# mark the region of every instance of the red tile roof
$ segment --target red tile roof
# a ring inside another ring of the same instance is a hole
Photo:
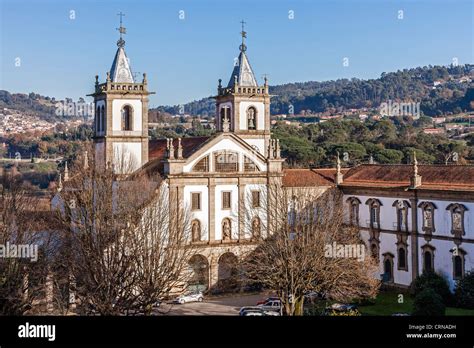
[[[329,170],[313,169],[284,169],[283,184],[286,187],[299,187],[322,186],[329,186],[334,185],[334,179],[333,181],[334,174],[331,174]],[[322,171],[322,173],[319,172]]]
[[[203,136],[205,137],[187,137],[181,139],[181,143],[183,148],[183,157],[186,158],[190,156],[206,142],[210,137]],[[164,159],[166,153],[167,139],[156,139],[149,141],[149,160],[160,159]],[[178,140],[174,138],[173,143],[176,152],[177,151],[178,145]]]
[[[407,187],[410,185],[410,178],[413,173],[413,169],[412,165],[360,165],[350,169],[344,176],[343,186],[376,187],[388,187],[386,188]],[[474,166],[466,165],[418,165],[418,174],[422,176],[420,189],[451,190],[474,190]]]

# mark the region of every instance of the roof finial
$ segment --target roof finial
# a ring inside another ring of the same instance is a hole
[[[62,180],[62,176],[60,172],[58,174],[58,180],[57,191],[60,192],[63,188]]]
[[[242,26],[241,37],[242,35],[242,43],[239,48],[241,52],[245,52],[247,48],[246,47],[245,42],[246,34],[247,34],[244,29],[244,25],[247,23],[243,20],[240,22]]]
[[[115,29],[118,30],[120,34],[120,38],[117,42],[117,46],[120,47],[124,47],[125,45],[125,41],[122,36],[124,34],[126,34],[126,29],[122,24],[122,19],[125,14],[121,12],[120,12],[116,15],[120,16],[120,27]]]
[[[64,172],[64,181],[68,181],[69,179],[69,174],[67,161],[65,161]]]
[[[335,184],[338,185],[339,185],[343,183],[343,175],[341,171],[341,163],[339,155],[339,153],[337,150],[337,160],[336,167]]]
[[[413,173],[410,179],[410,186],[413,190],[421,185],[422,176],[418,175],[418,163],[416,157],[416,151],[414,151],[413,154]]]
[[[413,167],[414,175],[416,176],[418,173],[418,163],[416,157],[416,151],[414,151],[413,154]]]

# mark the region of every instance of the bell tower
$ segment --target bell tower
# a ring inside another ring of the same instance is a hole
[[[270,138],[270,96],[268,86],[268,81],[266,77],[263,85],[259,86],[246,54],[247,47],[245,41],[247,34],[244,29],[245,22],[241,21],[242,29],[241,33],[242,41],[239,48],[240,52],[238,57],[235,62],[234,67],[229,81],[226,87],[222,87],[222,80],[219,80],[218,91],[216,98],[216,129],[220,132],[224,132],[228,131],[233,132],[259,151],[262,155],[266,156]]]
[[[125,14],[119,13],[121,26],[117,29],[121,35],[116,45],[118,46],[110,71],[106,73],[106,79],[105,83],[99,83],[99,78],[96,74],[95,91],[92,95],[94,99],[95,109],[94,127],[95,161],[99,167],[112,167],[117,174],[126,174],[134,171],[144,165],[148,160],[148,96],[155,93],[148,91],[146,74],[142,74],[144,79],[140,82],[135,81],[130,64],[124,49],[125,41],[122,36],[126,31],[122,24],[122,18]]]

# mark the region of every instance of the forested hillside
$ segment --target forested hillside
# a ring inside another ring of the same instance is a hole
[[[378,79],[363,80],[354,78],[320,82],[313,81],[270,86],[270,93],[276,95],[272,98],[271,109],[272,114],[287,114],[291,104],[296,115],[305,112],[313,113],[326,111],[335,108],[340,110],[351,108],[377,108],[381,103],[390,101],[420,102],[421,112],[428,116],[445,115],[469,110],[471,102],[474,98],[474,84],[467,79],[474,77],[473,64],[453,66],[433,66],[421,67],[382,74]],[[209,97],[199,100],[184,104],[184,113],[198,115],[215,114],[215,101]],[[173,114],[180,114],[180,105],[174,106],[162,106],[157,109]]]

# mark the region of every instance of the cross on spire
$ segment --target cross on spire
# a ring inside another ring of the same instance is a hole
[[[125,43],[125,41],[122,36],[124,34],[126,34],[126,29],[122,24],[122,19],[125,15],[124,13],[120,12],[116,15],[120,16],[120,27],[115,29],[118,30],[120,34],[120,38],[117,42],[117,46],[120,47],[124,47]]]
[[[243,20],[239,23],[241,23],[242,29],[241,33],[242,39],[242,43],[239,48],[242,52],[246,51],[245,38],[247,37],[246,34],[247,34],[244,29],[244,25],[247,23]]]

